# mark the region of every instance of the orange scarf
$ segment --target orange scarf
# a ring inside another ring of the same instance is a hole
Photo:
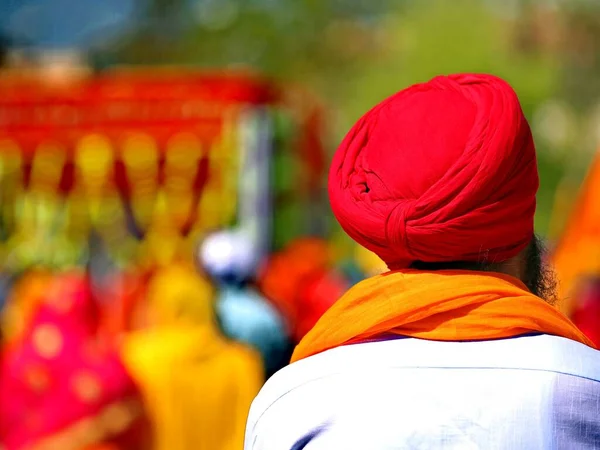
[[[354,286],[331,307],[297,346],[292,357],[293,362],[335,347],[360,341],[387,333],[439,341],[481,340],[504,338],[535,332],[561,336],[594,347],[593,343],[563,314],[557,309],[528,291],[525,285],[515,278],[498,273],[458,271],[442,271],[428,272],[412,270],[400,270],[372,277]]]

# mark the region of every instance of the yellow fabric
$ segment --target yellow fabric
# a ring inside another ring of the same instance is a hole
[[[148,307],[153,322],[157,325],[166,325],[184,322],[200,325],[214,324],[214,311],[215,289],[208,279],[202,277],[191,267],[180,265],[175,265],[159,271],[151,280],[148,291]]]
[[[228,341],[219,333],[214,320],[214,289],[208,280],[200,277],[189,267],[172,267],[161,271],[153,279],[149,287],[148,306],[155,327],[134,333],[125,338],[122,351],[124,362],[142,390],[154,428],[156,450],[242,450],[245,424],[250,405],[263,383],[264,370],[260,356],[250,349]]]
[[[252,400],[257,394],[263,382],[263,370],[260,356],[249,349],[226,341],[209,328],[187,328],[181,327],[139,332],[127,338],[123,350],[124,360],[142,390],[154,427],[156,450],[241,450],[243,446],[245,423]]]

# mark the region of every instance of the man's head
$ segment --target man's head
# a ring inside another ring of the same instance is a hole
[[[329,191],[332,208],[339,222],[349,235],[382,258],[391,269],[430,266],[495,270],[519,276],[532,290],[545,294],[542,282],[550,277],[542,268],[542,248],[532,232],[538,177],[534,144],[529,127],[514,91],[505,81],[490,75],[460,74],[435,78],[429,82],[409,87],[380,103],[359,120],[344,139],[333,160],[329,181]]]
[[[507,274],[519,279],[525,284],[532,293],[554,305],[557,301],[557,282],[554,270],[544,259],[545,247],[540,237],[534,235],[528,246],[516,256],[504,261],[495,263],[488,261],[431,263],[420,261],[414,261],[409,268],[420,270],[469,270],[495,272]]]

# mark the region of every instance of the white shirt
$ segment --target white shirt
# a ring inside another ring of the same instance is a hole
[[[403,338],[343,346],[294,363],[280,371],[267,382],[253,403],[247,424],[245,450],[301,450],[467,449],[600,449],[600,352],[568,339],[546,335],[536,335],[499,340],[471,342],[440,342]]]

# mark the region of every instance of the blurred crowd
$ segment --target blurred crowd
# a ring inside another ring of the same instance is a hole
[[[209,235],[200,245],[196,265],[176,263],[144,273],[126,272],[97,282],[84,268],[61,271],[38,268],[5,279],[2,295],[5,305],[2,317],[3,351],[0,373],[0,437],[6,449],[46,448],[51,449],[113,448],[118,449],[241,449],[247,410],[267,377],[288,363],[292,349],[322,314],[354,281],[382,269],[369,253],[341,264],[333,259],[328,241],[312,237],[298,238],[257,266],[250,254],[252,242],[228,230]]]
[[[598,12],[594,2],[457,1],[413,2],[321,2],[322,9],[309,2],[260,2],[262,7],[235,1],[197,2],[211,6],[194,15],[183,13],[188,2],[155,0],[129,36],[92,49],[96,67],[122,61],[142,63],[248,64],[288,80],[303,81],[325,95],[340,123],[327,125],[320,100],[293,83],[279,84],[247,71],[197,72],[183,68],[107,70],[95,75],[78,53],[40,52],[32,65],[28,52],[5,51],[0,41],[0,121],[0,449],[222,450],[241,449],[248,406],[266,379],[288,363],[294,347],[332,303],[351,285],[386,269],[377,256],[349,242],[332,224],[324,190],[331,130],[343,131],[370,105],[404,85],[454,71],[491,71],[514,83],[534,127],[542,184],[538,200],[538,227],[556,243],[551,256],[562,282],[561,306],[590,338],[600,345],[600,245],[597,208],[600,192],[600,164],[594,163],[576,203],[576,190],[597,145],[598,115]],[[52,36],[57,26],[36,27],[36,20],[52,20],[31,8],[19,29]],[[46,6],[72,25],[82,25],[48,1]]]
[[[241,449],[248,407],[266,379],[289,362],[293,348],[321,315],[350,285],[383,269],[380,259],[360,248],[342,246],[326,233],[326,218],[319,204],[325,159],[318,131],[320,119],[318,104],[307,95],[282,96],[273,84],[247,74],[166,74],[126,72],[91,77],[77,70],[22,71],[0,74],[0,255],[0,323],[2,351],[0,373],[0,443],[4,449]]]

